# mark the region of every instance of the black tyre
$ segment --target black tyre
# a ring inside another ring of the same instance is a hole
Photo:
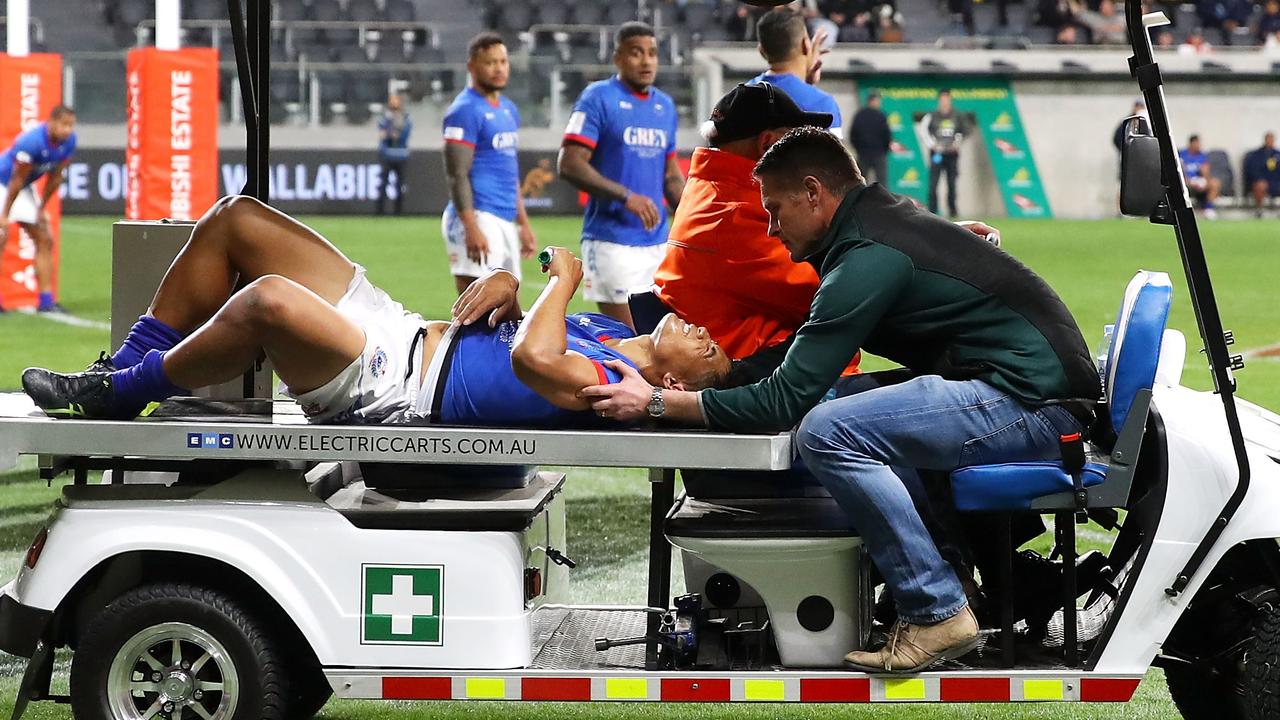
[[[1259,614],[1255,622],[1255,635],[1251,646],[1246,650],[1243,661],[1242,684],[1245,695],[1246,716],[1252,720],[1261,720],[1280,717],[1280,608],[1273,608]]]
[[[1249,720],[1237,681],[1240,674],[1236,667],[1211,667],[1207,665],[1176,665],[1165,668],[1166,681],[1171,697],[1184,720]]]
[[[219,592],[185,584],[165,583],[136,588],[113,601],[86,626],[72,661],[71,694],[74,715],[81,720],[142,720],[162,712],[168,720],[285,720],[290,693],[280,647],[258,619],[235,600]]]

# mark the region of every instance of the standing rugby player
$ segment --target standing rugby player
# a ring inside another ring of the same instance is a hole
[[[582,232],[582,255],[585,262],[584,298],[597,303],[601,312],[631,325],[628,299],[631,294],[648,291],[665,253],[668,220],[664,200],[674,209],[684,188],[684,178],[676,161],[677,108],[670,96],[653,86],[658,68],[658,48],[653,28],[641,22],[626,22],[616,32],[614,60],[619,75],[590,84],[577,99],[565,132],[558,160],[560,176],[589,195]]]
[[[66,312],[55,300],[53,293],[53,241],[44,209],[48,201],[58,190],[62,182],[64,170],[76,147],[75,114],[71,108],[60,105],[53,109],[48,121],[35,126],[19,135],[11,146],[0,157],[0,252],[7,241],[8,222],[17,222],[36,243],[35,271],[39,293],[38,312]],[[32,186],[38,179],[52,173],[38,202]],[[4,306],[0,298],[0,312]]]
[[[508,52],[499,34],[487,32],[476,36],[468,46],[470,85],[457,96],[445,114],[443,125],[445,170],[452,198],[442,217],[442,230],[457,290],[460,294],[477,278],[494,268],[505,269],[520,278],[520,258],[533,256],[537,244],[519,192],[520,183],[517,152],[520,117],[515,103],[500,94],[509,80]]]

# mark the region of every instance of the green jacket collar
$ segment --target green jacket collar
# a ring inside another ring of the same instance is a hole
[[[854,214],[853,208],[868,186],[863,184],[848,191],[838,207],[826,232],[819,242],[815,250],[800,260],[810,263],[820,273],[825,258],[840,237],[845,234]]]

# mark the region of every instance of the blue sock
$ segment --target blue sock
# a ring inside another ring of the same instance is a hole
[[[111,375],[116,401],[123,407],[145,407],[147,403],[162,400],[175,395],[186,395],[188,391],[173,384],[164,371],[163,366],[164,351],[153,349],[146,353],[141,362],[131,367],[115,371]]]
[[[123,369],[136,365],[142,361],[145,354],[151,350],[168,351],[183,339],[183,335],[173,328],[149,315],[144,315],[133,325],[121,346],[110,359],[116,368]]]
[[[45,310],[51,308],[55,302],[52,293],[48,292],[39,292],[38,309]]]

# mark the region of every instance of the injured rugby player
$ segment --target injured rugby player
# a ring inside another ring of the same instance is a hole
[[[56,418],[131,419],[155,402],[239,377],[264,353],[312,423],[424,423],[532,427],[600,427],[617,422],[594,414],[577,393],[586,386],[618,381],[622,376],[605,364],[612,359],[632,366],[655,386],[692,390],[715,386],[729,374],[730,360],[705,331],[669,315],[651,335],[638,336],[619,321],[595,314],[566,315],[566,308],[582,278],[582,263],[567,250],[557,248],[548,267],[549,282],[527,316],[517,302],[518,281],[510,273],[495,271],[471,286],[454,304],[452,321],[426,321],[368,282],[365,272],[319,234],[290,217],[247,196],[218,201],[196,225],[191,237],[169,268],[149,307],[114,354],[104,354],[84,372],[69,374],[29,367],[22,376],[24,390],[46,414]]]

